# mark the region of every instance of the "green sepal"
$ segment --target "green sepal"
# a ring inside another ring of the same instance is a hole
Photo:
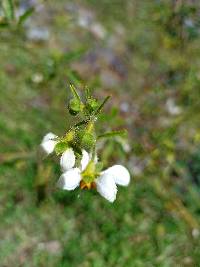
[[[68,146],[69,147],[67,143],[63,141],[60,141],[60,142],[56,144],[55,149],[56,154],[59,155],[63,153],[63,152],[67,150]]]
[[[107,102],[110,98],[112,96],[107,96],[97,108],[94,112],[93,116],[94,115],[95,116],[99,115],[99,114],[102,110],[102,109]]]
[[[90,161],[86,168],[82,173],[82,178],[84,182],[89,183],[94,181],[95,177],[95,163],[92,161]]]
[[[100,173],[102,171],[103,167],[103,162],[97,162],[95,166],[95,169],[96,173]]]
[[[75,87],[73,86],[75,85],[70,85],[70,89],[72,93],[72,95],[73,95],[75,99],[79,100],[80,103],[81,101],[81,99]]]

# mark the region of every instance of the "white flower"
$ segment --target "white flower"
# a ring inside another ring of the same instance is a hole
[[[58,141],[54,140],[57,136],[54,134],[50,132],[51,133],[46,134],[43,139],[40,145],[43,150],[47,155],[53,152],[56,144],[57,142]]]
[[[116,199],[117,189],[116,183],[115,183],[113,178],[108,174],[104,173],[97,179],[96,183],[97,187],[97,190],[101,196],[102,196],[109,201],[112,202]]]
[[[96,179],[97,190],[100,194],[101,195],[109,201],[113,203],[116,198],[117,190],[117,184],[122,186],[126,186],[129,184],[130,180],[130,175],[128,171],[124,166],[120,165],[114,165],[101,173],[101,175]]]
[[[75,164],[75,156],[74,152],[72,148],[68,148],[62,155],[60,159],[60,165],[63,172],[65,172],[73,168]]]
[[[124,166],[120,165],[115,165],[111,167],[104,171],[104,173],[108,174],[109,176],[113,178],[116,184],[123,186],[128,186],[128,185],[130,181],[130,175],[128,171]]]
[[[92,154],[90,152],[90,154],[85,150],[83,148],[82,152],[81,167],[82,172],[84,169],[85,171],[85,169],[92,158]],[[97,163],[98,162],[98,158],[96,154],[94,158],[94,163]]]
[[[79,168],[73,168],[75,164],[75,157],[74,153],[72,149],[68,149],[61,157],[60,162],[61,167],[64,172],[60,177],[57,183],[57,186],[62,189],[67,190],[73,190],[79,186],[81,179],[81,172],[84,171],[90,160],[90,155],[84,150],[82,150],[82,154],[81,165]]]
[[[81,170],[83,171],[87,166],[90,160],[90,155],[86,152],[88,151],[82,150],[82,154],[81,165]]]
[[[130,175],[128,171],[124,166],[120,165],[115,165],[111,167],[102,172],[101,173],[98,178],[93,181],[92,184],[96,183],[97,192],[98,190],[99,194],[109,201],[113,203],[116,198],[117,192],[117,185],[127,186],[129,184],[130,180]],[[79,186],[82,179],[82,174],[84,170],[88,170],[86,168],[91,159],[91,155],[87,153],[87,152],[83,150],[82,153],[81,165],[79,168],[75,168],[67,169],[60,177],[57,184],[58,186],[59,187],[65,190],[73,190]],[[85,184],[87,188],[91,188],[91,183],[85,183],[83,179],[83,184]],[[66,155],[61,157],[65,157],[67,154],[72,156],[71,152],[67,150]],[[65,160],[60,160],[64,163]],[[95,162],[96,160],[97,162],[97,156],[96,158]],[[69,160],[67,159],[66,159],[67,162]],[[72,163],[71,166],[73,165]]]
[[[61,175],[57,183],[58,187],[59,187],[65,190],[73,190],[79,186],[81,179],[80,169],[78,168],[74,168],[70,170],[69,170]]]

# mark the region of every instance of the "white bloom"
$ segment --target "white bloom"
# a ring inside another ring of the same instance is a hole
[[[130,175],[128,171],[124,166],[120,165],[115,165],[111,167],[104,171],[104,173],[108,174],[110,177],[111,175],[115,182],[115,183],[122,186],[127,186],[129,184],[130,180]]]
[[[101,175],[96,179],[97,190],[100,194],[101,195],[109,201],[113,203],[116,198],[117,190],[117,188],[116,184],[124,186],[126,186],[129,184],[130,180],[130,175],[128,171],[124,166],[120,165],[114,165],[101,173]]]
[[[47,155],[53,152],[56,144],[57,142],[58,141],[54,140],[57,136],[54,134],[50,132],[51,133],[46,134],[43,139],[40,145],[43,150]]]
[[[96,182],[97,188],[97,190],[99,193],[101,195],[109,201],[113,203],[116,198],[117,191],[117,187],[115,183],[113,178],[108,174],[104,173],[98,178]]]
[[[96,187],[99,194],[109,201],[113,203],[116,198],[117,192],[117,185],[127,186],[130,181],[130,175],[128,171],[124,166],[120,165],[115,165],[102,172],[98,178],[91,183],[96,183]],[[71,151],[67,150],[61,157],[61,165],[63,170],[66,170],[61,176],[58,181],[57,185],[61,188],[65,190],[73,190],[79,186],[82,179],[82,173],[86,168],[91,159],[91,155],[84,150],[82,150],[82,156],[81,163],[79,168],[73,168],[75,163],[74,155],[73,150]],[[65,168],[70,165],[71,169]],[[97,156],[95,161],[97,162]]]
[[[88,153],[84,150],[82,150],[82,155],[81,164],[80,168],[73,168],[75,164],[75,156],[73,150],[68,149],[66,152],[64,152],[61,158],[60,163],[62,170],[65,171],[60,177],[57,184],[61,189],[68,190],[73,190],[77,187],[79,186],[81,179],[81,171],[84,171],[90,160],[90,157]]]
[[[60,165],[63,172],[67,172],[66,171],[73,168],[75,164],[75,156],[74,152],[72,148],[68,148],[62,155],[60,159]]]
[[[87,151],[83,150],[82,149],[82,153],[81,166],[81,170],[83,171],[87,166],[90,160],[90,156]]]
[[[81,179],[80,169],[78,168],[74,168],[70,170],[69,170],[61,175],[57,183],[58,187],[59,187],[65,190],[73,190],[79,186]]]
[[[81,169],[82,171],[85,170],[88,164],[92,158],[92,154],[90,152],[90,155],[87,151],[83,150],[82,149],[82,154],[81,165]],[[94,158],[94,163],[97,163],[98,162],[98,158],[96,154]]]

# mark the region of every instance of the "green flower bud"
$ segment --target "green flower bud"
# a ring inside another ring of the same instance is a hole
[[[81,110],[81,102],[77,99],[73,98],[75,99],[71,99],[68,106],[69,112],[71,115],[76,116]]]
[[[87,99],[86,107],[89,112],[90,113],[91,113],[97,109],[99,105],[98,101],[97,100],[93,98],[88,98],[90,99]]]
[[[86,126],[83,126],[76,128],[75,145],[81,147],[79,148],[84,149],[89,152],[90,151],[92,150],[96,142],[96,137],[94,125],[94,121],[89,121]]]
[[[81,143],[82,149],[83,147],[86,151],[90,151],[93,147],[95,145],[96,139],[94,133],[86,132],[83,136],[82,141],[81,139]]]
[[[77,131],[76,138],[76,143],[82,148],[80,149],[85,149],[86,151],[90,151],[93,147],[94,146],[96,141],[96,137],[93,131],[89,131],[86,129],[80,129]]]
[[[66,142],[73,142],[75,136],[75,132],[76,131],[72,130],[68,132],[67,131],[65,138],[64,138]]]

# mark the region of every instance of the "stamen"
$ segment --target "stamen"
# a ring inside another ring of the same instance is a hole
[[[80,183],[80,188],[82,189],[86,189],[90,190],[91,189],[95,189],[96,187],[96,183],[94,182],[89,182],[87,183],[82,180]]]

